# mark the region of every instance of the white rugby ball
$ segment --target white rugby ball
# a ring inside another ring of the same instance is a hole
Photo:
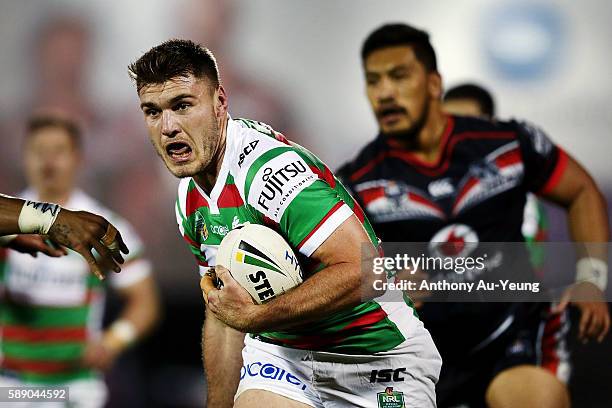
[[[264,303],[284,293],[290,289],[302,283],[303,279],[302,271],[297,258],[292,249],[282,236],[275,231],[263,225],[247,223],[230,231],[223,239],[218,249],[215,263],[228,269],[233,277],[252,297],[259,304]]]

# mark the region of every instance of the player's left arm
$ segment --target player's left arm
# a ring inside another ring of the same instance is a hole
[[[603,295],[607,282],[607,244],[609,237],[609,225],[605,199],[592,177],[579,163],[566,153],[561,153],[565,155],[561,160],[565,160],[563,172],[558,175],[558,181],[552,185],[542,194],[545,198],[558,204],[566,209],[568,216],[569,231],[572,239],[577,242],[584,242],[583,254],[579,254],[581,258],[577,266],[578,271],[577,280],[583,282],[576,285],[565,295],[558,309],[562,310],[572,300],[572,295],[580,300],[573,302],[581,311],[581,318],[579,328],[579,337],[584,340],[588,338],[596,338],[601,342],[610,329],[610,318],[608,308]]]
[[[87,345],[84,355],[84,365],[103,370],[108,369],[122,352],[148,334],[159,320],[160,312],[160,303],[157,288],[154,280],[151,262],[143,256],[144,248],[142,242],[131,225],[110,213],[109,215],[124,233],[125,239],[133,249],[132,253],[126,260],[121,274],[112,274],[108,282],[117,292],[124,302],[124,306],[117,320],[110,325],[103,333],[101,338],[93,340]]]
[[[107,370],[120,354],[133,344],[137,342],[150,332],[160,318],[160,305],[158,291],[153,277],[148,273],[134,282],[116,288],[119,295],[125,303],[124,307],[119,317],[105,330],[100,339],[94,340],[88,344],[83,356],[83,365],[101,370]],[[145,260],[135,259],[126,263],[124,270],[129,275],[131,268],[140,269],[148,268]]]
[[[361,288],[374,288],[363,281],[366,276],[373,278],[372,274],[362,274],[363,268],[371,268],[373,257],[378,255],[372,239],[346,201],[351,197],[342,193],[342,189],[326,167],[314,159],[306,158],[291,149],[278,149],[261,160],[257,160],[242,177],[237,177],[237,183],[248,179],[250,183],[246,189],[247,202],[265,218],[276,225],[278,230],[296,250],[316,264],[320,263],[326,267],[306,279],[304,283],[263,305],[255,305],[245,290],[237,284],[228,271],[217,266],[217,275],[224,283],[222,290],[212,290],[208,297],[209,309],[228,325],[244,332],[255,332],[284,329],[295,326],[302,326],[320,318],[357,305],[374,296],[370,293],[362,293]]]

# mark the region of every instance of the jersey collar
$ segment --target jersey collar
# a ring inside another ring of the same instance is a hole
[[[219,210],[217,202],[227,180],[229,169],[229,165],[230,161],[233,156],[235,140],[237,139],[237,134],[239,125],[234,122],[228,113],[228,117],[226,131],[226,141],[224,155],[219,173],[214,185],[209,196],[194,180],[194,184],[201,195],[205,198],[209,205],[210,214],[219,214]]]

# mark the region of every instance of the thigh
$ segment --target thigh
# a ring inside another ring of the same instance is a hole
[[[548,371],[536,366],[522,365],[503,370],[493,378],[486,392],[486,400],[489,408],[510,408],[514,407],[531,408],[565,408],[570,406],[569,397],[565,385]]]
[[[290,400],[312,407],[322,408],[319,397],[312,386],[312,360],[309,352],[272,345],[248,338],[245,341],[245,346],[242,352],[243,364],[240,374],[240,382],[234,400],[243,407],[260,407],[267,408],[275,406],[286,406],[280,402],[276,405],[267,405],[264,401],[272,400],[271,404],[277,404],[273,401],[285,401]],[[244,401],[255,401],[249,405]],[[257,400],[258,396],[263,397],[262,401]]]
[[[254,389],[250,389],[241,393],[239,397],[235,401],[234,408],[310,408],[314,405],[307,404],[282,396],[277,393],[264,390]]]

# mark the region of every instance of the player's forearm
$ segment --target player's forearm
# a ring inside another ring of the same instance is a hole
[[[578,242],[593,243],[604,243],[608,241],[609,237],[608,217],[605,199],[594,183],[585,186],[575,198],[568,206],[568,217],[570,234],[573,240]],[[589,244],[585,255],[596,257],[602,259],[607,259],[607,246],[603,245]]]
[[[4,195],[0,195],[0,236],[3,235],[16,234],[20,232],[18,221],[19,215],[24,202],[23,200],[10,197]]]
[[[280,296],[265,304],[256,306],[256,315],[253,319],[253,332],[284,329],[302,326],[309,322],[345,309],[356,306],[362,302],[365,295],[361,290],[362,279],[359,265],[352,263],[343,263],[330,266],[320,271],[292,290]]]
[[[126,299],[126,304],[122,312],[120,317],[116,322],[120,326],[111,325],[105,333],[104,339],[120,350],[127,348],[130,344],[138,340],[144,336],[152,329],[159,319],[160,311],[159,296],[152,277],[149,276],[122,291],[122,296]]]
[[[203,335],[203,349],[204,363],[208,389],[206,406],[224,408],[233,408],[233,398],[237,389],[240,378],[240,370],[242,366],[242,350],[244,343],[244,334],[231,328],[218,320],[213,313],[208,313],[204,324]]]

